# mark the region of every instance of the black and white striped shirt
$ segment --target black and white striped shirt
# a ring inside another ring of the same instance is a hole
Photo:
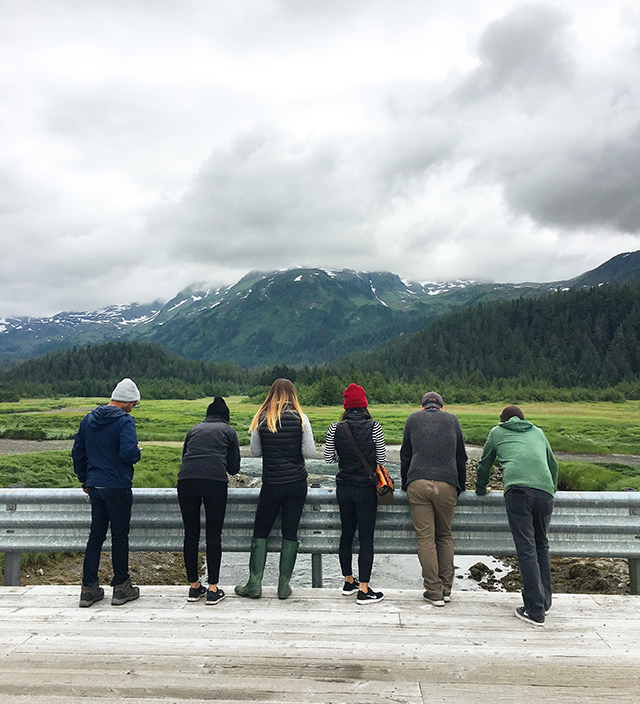
[[[376,464],[384,464],[386,461],[386,450],[383,432],[381,425],[375,420],[372,429],[372,439],[374,443],[376,454]],[[326,463],[337,463],[339,460],[335,447],[335,434],[339,423],[335,422],[329,427],[326,438],[324,453],[324,459]]]

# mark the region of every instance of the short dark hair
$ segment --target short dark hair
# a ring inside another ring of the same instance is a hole
[[[358,414],[367,419],[371,419],[372,417],[368,408],[364,407],[360,408],[353,408],[345,409],[341,417],[341,420],[345,420],[351,415],[353,411],[358,411]]]
[[[500,421],[503,422],[509,421],[508,420],[513,417],[517,417],[522,420],[524,420],[524,415],[522,411],[519,407],[515,406],[506,406],[503,410],[500,416]]]

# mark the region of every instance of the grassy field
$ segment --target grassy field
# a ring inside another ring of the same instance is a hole
[[[525,416],[544,430],[554,450],[576,453],[618,454],[640,454],[640,401],[628,401],[624,403],[535,403],[523,405]],[[73,439],[81,418],[98,403],[105,403],[106,399],[60,398],[47,400],[24,400],[18,403],[0,403],[0,437],[35,439]],[[188,429],[203,419],[210,398],[193,401],[180,400],[144,401],[134,411],[140,441],[182,441]],[[30,487],[77,487],[68,451],[49,451],[40,453],[0,457],[0,487],[22,482]],[[579,462],[561,462],[561,478],[568,488],[587,490],[617,490],[624,487],[640,488],[640,470],[625,466],[608,464],[604,462],[596,465]],[[135,473],[135,487],[159,487],[174,486],[180,461],[181,448],[146,445]],[[467,443],[482,445],[489,431],[497,423],[502,404],[446,405],[446,409],[459,417]],[[382,424],[387,444],[400,444],[405,418],[419,407],[406,405],[370,406],[371,414]],[[248,444],[248,427],[258,407],[242,397],[232,397],[226,400],[230,407],[232,424],[237,430],[241,444]],[[339,419],[343,411],[340,407],[303,408],[309,416],[317,443],[322,443],[330,423]]]
[[[73,471],[70,451],[60,450],[29,454],[8,455],[0,457],[0,487],[6,487],[19,483],[29,488],[54,488],[79,487],[78,481]],[[618,491],[624,488],[640,489],[640,469],[620,464],[607,463],[595,464],[577,461],[565,462],[561,461],[559,475],[561,490],[600,491]],[[181,456],[181,447],[151,446],[144,447],[141,461],[135,465],[134,488],[152,488],[175,487]]]
[[[579,453],[618,454],[640,454],[640,401],[629,401],[622,403],[534,403],[522,405],[525,416],[544,430],[554,450]],[[0,403],[0,437],[34,439],[60,439],[73,438],[82,417],[98,403],[107,399],[60,398],[53,400],[24,400],[18,403]],[[158,440],[182,441],[188,429],[203,419],[210,399],[194,400],[143,400],[133,413],[141,441]],[[497,422],[502,405],[492,404],[452,405],[444,408],[459,417],[467,443],[483,445],[489,431]],[[381,424],[388,444],[401,444],[405,418],[419,407],[409,405],[379,405],[370,407],[372,414]],[[231,422],[237,431],[241,444],[248,444],[248,427],[258,407],[241,397],[232,397],[227,400],[231,411]],[[342,412],[341,407],[312,407],[303,409],[310,418],[316,442],[323,442],[330,423],[339,419]]]

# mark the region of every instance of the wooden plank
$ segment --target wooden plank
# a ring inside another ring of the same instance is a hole
[[[372,704],[395,702],[399,704],[499,702],[620,702],[640,702],[640,638],[637,632],[640,597],[598,597],[582,595],[559,595],[544,628],[535,628],[514,618],[513,610],[520,602],[519,594],[455,593],[453,601],[442,609],[425,604],[417,590],[389,590],[383,603],[361,608],[331,590],[299,590],[294,599],[280,601],[272,594],[255,601],[232,596],[214,608],[186,602],[183,587],[145,587],[142,598],[123,607],[112,607],[107,599],[86,610],[77,608],[78,588],[44,586],[0,591],[0,651],[4,665],[0,671],[0,698],[3,704],[111,703],[129,698],[138,702],[283,702]]]

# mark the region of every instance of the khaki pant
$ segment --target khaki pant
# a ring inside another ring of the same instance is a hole
[[[451,527],[458,496],[456,488],[452,485],[445,482],[422,479],[417,479],[409,484],[407,491],[413,521],[417,537],[418,556],[421,564],[424,587],[430,599],[437,600],[442,599],[444,593],[451,593],[454,576],[454,549]]]

